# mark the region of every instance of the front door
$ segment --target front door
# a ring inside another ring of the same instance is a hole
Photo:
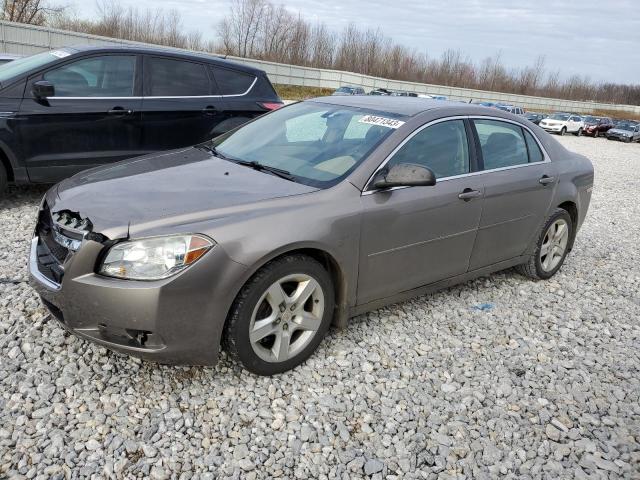
[[[164,150],[184,147],[203,142],[211,138],[213,129],[224,117],[223,99],[214,94],[214,85],[204,64],[180,59],[156,56],[145,56],[144,67],[144,97],[142,106],[144,127],[143,135],[145,148],[150,151]]]
[[[88,168],[124,159],[139,154],[141,136],[140,117],[140,97],[135,97],[136,55],[97,55],[74,60],[29,79],[21,106],[17,126],[17,133],[30,180],[34,182],[55,182]],[[51,82],[55,89],[55,95],[46,99],[36,99],[32,93],[32,84],[40,79]]]
[[[478,175],[466,175],[475,167],[470,152],[464,120],[449,120],[428,126],[414,134],[392,157],[384,168],[400,163],[420,164],[434,171],[438,182],[434,186],[401,188],[382,191],[367,191],[362,195],[363,210],[358,287],[358,303],[363,304],[464,273],[468,268],[483,204],[483,184]]]
[[[484,194],[484,205],[475,245],[470,264],[470,271],[514,258],[523,254],[539,231],[550,204],[557,178],[555,168],[544,155],[538,143],[530,132],[518,124],[497,120],[479,119],[473,121],[479,141],[483,172],[479,177],[483,180]]]

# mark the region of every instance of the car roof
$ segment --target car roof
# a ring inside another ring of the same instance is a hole
[[[452,114],[456,114],[462,107],[468,110],[469,114],[488,115],[492,115],[495,110],[475,104],[463,104],[453,101],[445,101],[421,97],[391,96],[344,96],[342,97],[330,96],[309,99],[308,102],[317,102],[341,106],[376,110],[398,115],[409,116],[415,116],[426,111],[433,110],[441,110],[446,116],[447,110],[451,110]]]
[[[170,56],[187,60],[194,60],[203,61],[240,70],[251,73],[257,76],[264,73],[262,70],[232,61],[228,60],[222,56],[200,52],[193,52],[169,47],[137,45],[133,44],[127,45],[111,44],[113,45],[102,45],[98,46],[84,45],[66,47],[62,48],[70,53],[83,53],[87,52],[104,53],[112,53],[117,52],[122,53],[147,54],[158,54]]]

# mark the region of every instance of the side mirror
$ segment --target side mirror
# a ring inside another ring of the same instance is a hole
[[[394,166],[388,170],[384,168],[375,174],[372,183],[373,187],[377,189],[383,189],[402,186],[432,186],[436,184],[436,177],[434,172],[429,168],[414,164],[399,164]]]
[[[42,80],[34,83],[32,88],[32,92],[35,97],[39,99],[44,99],[48,97],[52,97],[55,96],[55,89],[53,84],[48,81]]]

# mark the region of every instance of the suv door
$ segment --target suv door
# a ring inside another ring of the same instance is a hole
[[[124,159],[139,154],[141,135],[139,106],[141,102],[137,88],[136,74],[139,66],[137,56],[129,54],[101,54],[77,58],[30,77],[24,93],[17,130],[21,151],[30,180],[34,182],[56,182],[87,168]],[[51,81],[55,89],[55,95],[46,99],[36,99],[32,93],[32,85],[39,80]]]
[[[545,155],[539,144],[529,130],[516,123],[490,119],[473,119],[473,123],[479,152],[479,159],[483,172],[484,204],[476,241],[470,261],[470,271],[515,258],[523,254],[537,233],[549,208],[556,182],[557,174],[554,166]]]
[[[184,59],[145,55],[144,60],[144,91],[142,105],[143,137],[144,147],[149,151],[165,150],[193,145],[209,139],[214,126],[221,120],[222,100],[215,93],[205,64]]]
[[[357,295],[358,303],[362,304],[461,274],[466,273],[476,235],[483,204],[483,186],[478,175],[466,175],[475,168],[474,146],[468,143],[465,120],[445,120],[422,128],[409,137],[380,168],[387,168],[400,163],[420,164],[432,169],[436,175],[437,184],[429,187],[413,187],[364,192],[362,198],[363,210]]]

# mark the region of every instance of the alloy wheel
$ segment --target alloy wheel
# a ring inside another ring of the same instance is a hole
[[[276,281],[262,294],[253,311],[249,327],[249,336],[253,352],[266,362],[283,362],[297,355],[311,342],[321,325],[325,307],[325,297],[322,288],[317,280],[306,274],[291,274]]]
[[[559,265],[563,258],[567,247],[569,236],[569,227],[565,219],[558,219],[550,225],[545,234],[540,250],[540,264],[545,272],[551,272]]]

